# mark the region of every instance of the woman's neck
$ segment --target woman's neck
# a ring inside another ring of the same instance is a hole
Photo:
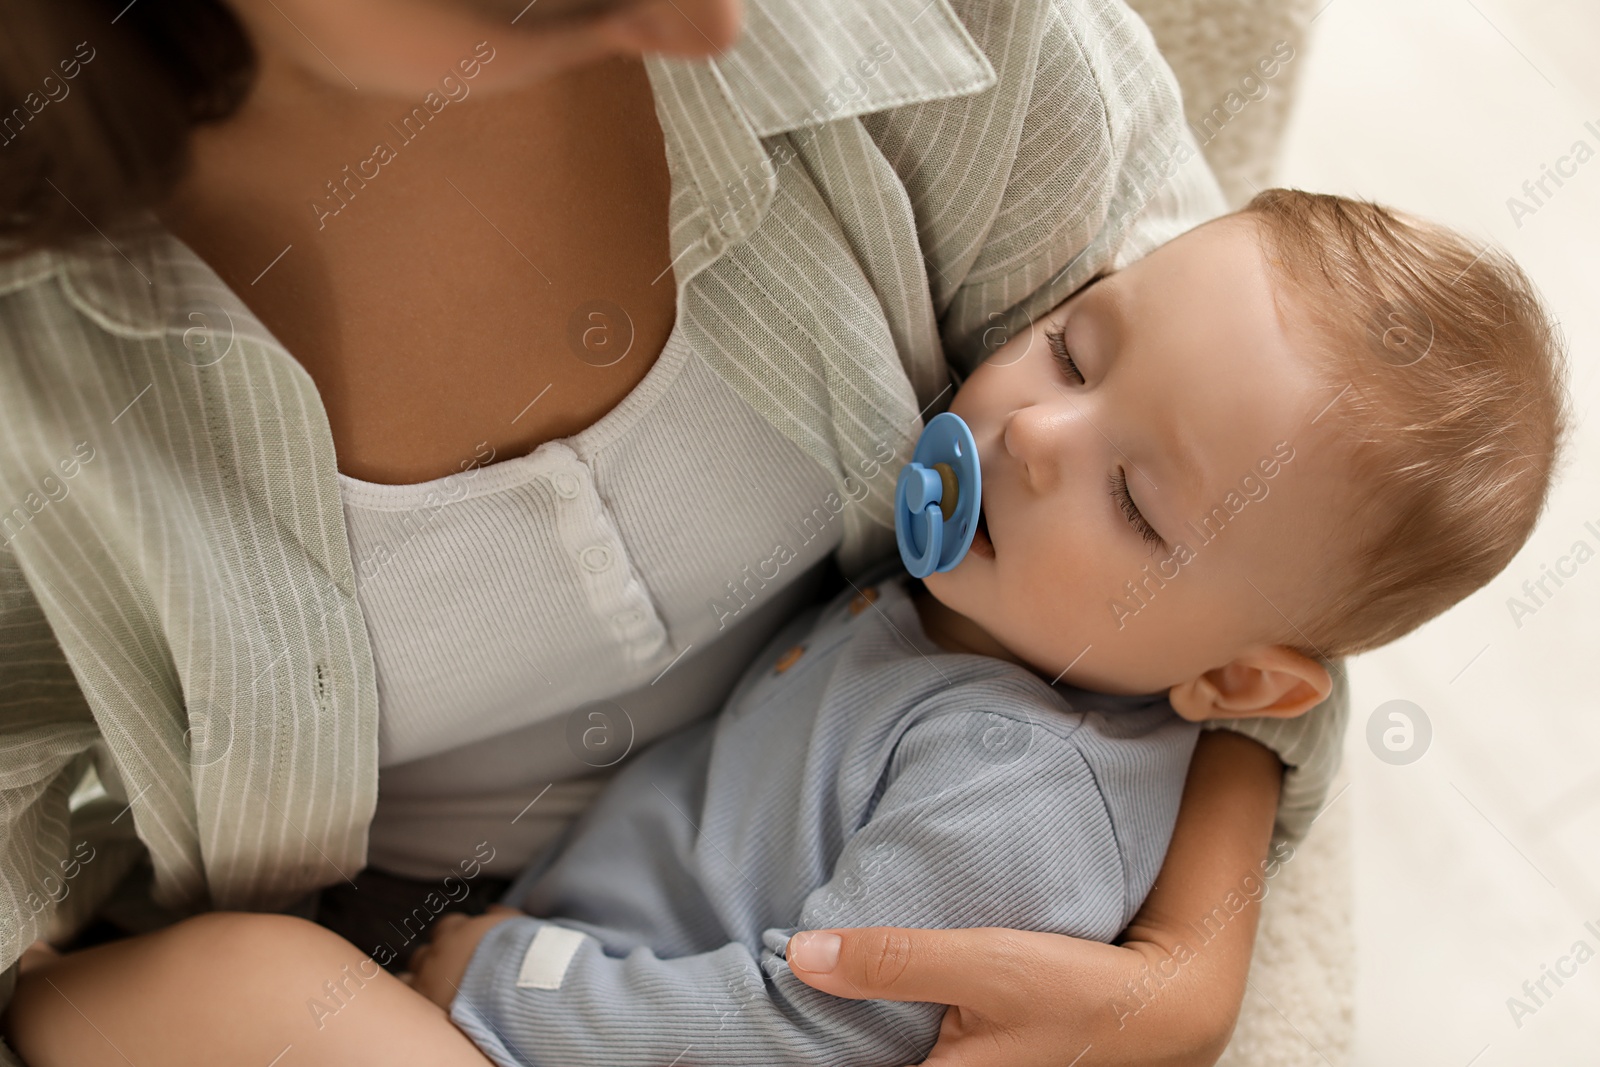
[[[593,133],[617,107],[617,81],[635,82],[620,60],[574,68],[535,84],[492,94],[475,91],[470,79],[457,79],[469,92],[456,100],[434,92],[434,111],[423,106],[428,92],[409,97],[361,91],[315,76],[294,59],[268,48],[260,51],[254,84],[243,104],[226,119],[196,127],[191,140],[191,164],[182,183],[158,213],[177,230],[194,204],[222,198],[250,201],[328,197],[360,186],[343,168],[369,159],[377,141],[392,145],[401,167],[384,166],[384,172],[399,169],[416,181],[419,173],[449,164],[455,173],[465,164],[480,169],[512,168],[535,179],[575,141]]]

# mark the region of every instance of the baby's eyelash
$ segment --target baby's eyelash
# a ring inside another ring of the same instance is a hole
[[[1086,380],[1067,349],[1064,338],[1064,331],[1061,327],[1047,328],[1044,332],[1047,342],[1058,365],[1077,380],[1081,385]]]
[[[1109,478],[1112,495],[1132,526],[1145,542],[1154,545],[1165,544],[1160,535],[1142,515],[1132,498],[1127,485],[1126,473],[1122,468],[1118,468],[1117,473]]]
[[[1120,468],[1110,478],[1110,487],[1113,497],[1134,529],[1146,543],[1156,546],[1164,546],[1164,542],[1160,535],[1144,517],[1133,500],[1127,485],[1126,472]],[[1054,358],[1061,369],[1082,384],[1087,382],[1066,346],[1063,328],[1058,326],[1045,329],[1044,334]]]

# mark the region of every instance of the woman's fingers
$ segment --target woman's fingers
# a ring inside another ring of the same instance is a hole
[[[446,912],[437,918],[427,931],[427,940],[414,949],[408,962],[409,972],[420,973],[426,965],[426,961],[442,936],[458,923],[466,921],[467,915],[461,912]]]
[[[1216,1020],[1208,993],[1216,981],[1217,954],[1184,949],[1178,956],[1147,940],[1114,945],[1056,934],[987,928],[942,930],[863,928],[799,932],[788,941],[787,958],[793,974],[811,987],[845,998],[925,1001],[947,1005],[937,1043],[925,1063],[933,1067],[1055,1067],[1068,1062],[1097,1067],[1205,1067],[1215,1063],[1227,1041],[1233,1017]]]
[[[491,929],[500,923],[524,913],[514,908],[491,905],[484,914],[469,917],[465,913],[453,912],[442,914],[431,927],[429,943],[418,948],[410,961],[410,966],[415,975],[412,988],[448,1011],[479,944]]]
[[[741,0],[640,0],[600,22],[600,33],[609,36],[619,51],[667,54],[687,58],[715,55],[731,47],[739,35],[743,13]]]
[[[990,928],[936,930],[874,927],[796,933],[789,941],[786,958],[797,977],[817,989],[845,998],[935,1002],[984,1009],[991,1005],[1014,1002],[1027,958],[1032,955],[1025,942],[1031,935]]]
[[[19,962],[19,974],[27,974],[62,957],[61,953],[42,939],[34,942],[22,955]]]

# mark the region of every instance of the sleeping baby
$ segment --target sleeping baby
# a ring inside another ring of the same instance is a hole
[[[1162,863],[1198,730],[1222,718],[1301,715],[1331,691],[1330,661],[1397,639],[1491,580],[1526,540],[1543,505],[1566,421],[1559,339],[1526,278],[1504,257],[1411,216],[1337,197],[1269,189],[1241,211],[1191,230],[1122,270],[1102,275],[993,353],[960,387],[949,408],[971,428],[981,470],[981,511],[968,552],[953,569],[910,580],[898,564],[793,621],[750,667],[718,717],[660,741],[623,768],[557,851],[526,869],[491,916],[443,922],[414,960],[413,980],[494,1064],[897,1064],[922,1060],[937,1039],[942,1005],[837,999],[798,980],[786,957],[796,932],[857,926],[1005,927],[1113,941],[1138,910]],[[227,983],[183,983],[184,1048],[193,1053],[213,1019],[254,1017],[281,986],[317,988],[326,975],[328,930],[285,916],[248,916],[273,935],[238,939]],[[427,1004],[377,969],[320,1038],[295,1043],[296,1062],[353,1062],[338,1041],[376,1050]],[[104,979],[103,996],[160,1000],[160,967],[142,963],[143,993]],[[255,996],[236,1016],[194,1002]]]
[[[950,406],[971,428],[981,461],[982,513],[969,553],[950,572],[863,582],[789,625],[749,669],[719,718],[657,744],[619,774],[558,855],[525,871],[505,899],[527,915],[473,924],[478,941],[463,974],[448,975],[450,1017],[498,1064],[904,1063],[922,1060],[936,1040],[941,1005],[838,1000],[797,980],[784,956],[796,931],[858,926],[1007,926],[1111,941],[1137,911],[1162,862],[1199,723],[1235,716],[1297,716],[1330,692],[1329,661],[1397,638],[1487,582],[1522,544],[1542,506],[1562,416],[1557,342],[1524,278],[1507,262],[1441,230],[1365,203],[1272,190],[1240,213],[1194,229],[1126,269],[1098,279],[997,351],[965,381]]]

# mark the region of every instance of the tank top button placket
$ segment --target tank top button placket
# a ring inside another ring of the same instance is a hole
[[[558,501],[558,526],[587,592],[595,618],[606,618],[627,659],[638,667],[654,661],[667,646],[667,632],[639,576],[634,571],[616,527],[595,488],[591,468],[570,449],[561,448],[559,467],[547,476]]]

